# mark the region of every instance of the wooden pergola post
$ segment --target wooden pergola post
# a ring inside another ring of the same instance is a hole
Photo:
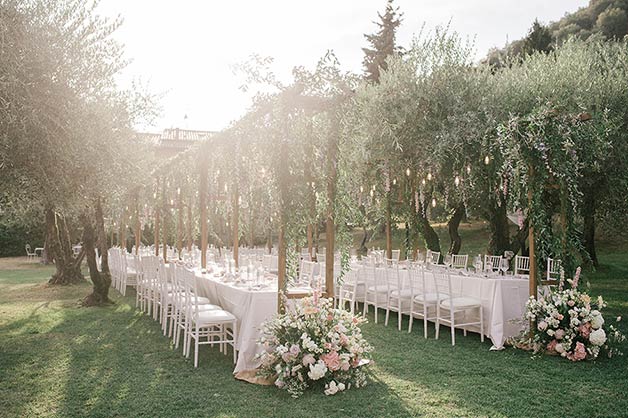
[[[177,190],[177,227],[176,231],[177,237],[177,247],[178,257],[181,261],[181,252],[183,248],[183,206],[183,202],[180,187]]]
[[[233,238],[233,256],[236,268],[240,267],[239,266],[239,199],[239,187],[236,179],[236,183],[234,187],[233,200],[232,224]]]
[[[122,214],[120,220],[119,236],[120,246],[122,248],[126,251],[126,239],[127,217],[127,208],[126,205],[122,212]]]
[[[162,206],[163,210],[162,223],[163,223],[162,230],[162,254],[164,262],[166,263],[168,262],[167,247],[167,234],[168,226],[167,222],[168,218],[168,207],[169,209],[167,199],[166,181],[164,177],[162,185],[163,189],[162,190]]]
[[[154,240],[155,256],[159,257],[159,249],[160,241],[159,237],[160,233],[160,208],[157,201],[158,196],[156,191],[154,196],[155,200],[154,214],[155,218],[154,223]],[[157,181],[157,188],[159,188],[159,178]]]
[[[536,298],[537,296],[537,267],[535,249],[535,241],[534,228],[532,223],[530,220],[529,224],[529,231],[528,235],[529,245],[529,257],[530,261],[529,282],[529,296]],[[531,220],[532,213],[531,212],[532,205],[533,195],[531,188],[528,191],[528,203],[529,211],[528,216]],[[534,175],[534,168],[531,166],[529,166],[529,184],[531,179]]]
[[[281,297],[281,293],[284,289],[286,284],[286,257],[287,255],[285,237],[285,229],[284,225],[283,214],[280,218],[280,223],[278,235],[278,311],[281,313],[283,310],[283,302]]]
[[[201,267],[204,269],[207,265],[207,247],[208,243],[207,234],[207,204],[208,182],[208,160],[206,156],[202,154],[199,164],[199,197],[200,219],[201,247]]]
[[[189,200],[187,207],[187,220],[188,218],[187,227],[187,248],[188,252],[191,252],[193,243],[193,224],[192,211],[193,197],[191,194]]]
[[[139,256],[139,247],[141,243],[141,219],[140,210],[139,193],[139,189],[136,193],[136,211],[135,209],[136,214],[135,235],[135,254]]]
[[[308,253],[312,259],[313,239],[313,229],[312,224],[308,224],[307,227],[307,237]]]
[[[327,298],[334,298],[334,281],[335,228],[334,205],[336,198],[337,158],[339,139],[339,121],[334,120],[334,125],[328,139],[327,160],[327,194],[328,201],[326,219],[326,260],[325,283],[325,293]]]

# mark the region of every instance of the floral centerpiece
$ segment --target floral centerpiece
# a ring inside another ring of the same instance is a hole
[[[290,309],[263,324],[261,336],[258,342],[265,348],[260,356],[262,363],[259,374],[266,378],[275,378],[275,384],[278,388],[286,390],[294,397],[299,397],[308,387],[318,387],[328,395],[365,385],[367,381],[364,366],[370,356],[372,348],[363,337],[359,326],[367,320],[340,309],[333,308],[333,300],[319,297],[316,295],[296,301]]]
[[[546,296],[537,298],[531,297],[526,305],[526,318],[536,322],[536,329],[533,337],[524,341],[527,345],[531,346],[535,353],[543,352],[562,356],[572,361],[590,360],[596,359],[601,352],[605,352],[609,356],[621,354],[613,344],[623,341],[625,337],[612,325],[608,325],[601,311],[606,305],[601,295],[595,301],[586,293],[578,290],[580,268],[578,268],[573,280],[567,280],[571,288],[565,288],[565,281],[562,272],[558,290],[551,290]],[[617,321],[622,319],[618,316]]]

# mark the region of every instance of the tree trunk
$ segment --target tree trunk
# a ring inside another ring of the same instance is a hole
[[[363,236],[359,249],[360,253],[364,254],[365,256],[368,252],[368,249],[366,245],[369,239],[369,232],[365,224],[362,226],[363,232]]]
[[[587,252],[593,266],[596,267],[599,265],[595,246],[595,208],[596,204],[595,195],[590,192],[588,193],[584,193],[583,197],[582,214],[584,223],[583,228],[583,235],[584,247]]]
[[[461,246],[461,238],[458,232],[459,225],[462,220],[465,213],[465,208],[464,203],[460,203],[455,209],[454,212],[449,220],[447,225],[450,238],[451,241],[449,249],[449,254],[458,254],[460,250]]]
[[[49,247],[48,249],[55,263],[56,271],[49,281],[50,284],[74,284],[82,282],[84,279],[80,268],[84,252],[83,249],[76,259],[73,254],[66,222],[64,216],[56,213],[51,207],[46,209],[47,242]]]
[[[91,221],[86,213],[80,216],[84,227],[83,234],[83,247],[89,269],[89,273],[93,286],[92,293],[86,296],[82,302],[83,306],[98,306],[112,303],[108,297],[108,293],[111,281],[106,255],[107,254],[106,245],[102,244],[104,237],[104,225],[100,200],[98,199],[96,205],[96,232]],[[95,249],[98,244],[103,256],[103,272],[98,271]]]
[[[493,202],[493,207],[490,207],[488,211],[487,221],[489,222],[490,236],[488,246],[488,252],[493,255],[503,255],[504,251],[509,250],[510,248],[509,227],[506,206],[504,203],[500,206]]]
[[[431,226],[427,217],[423,215],[422,207],[419,207],[419,210],[415,217],[416,226],[418,234],[424,239],[425,247],[431,251],[440,252],[440,241],[438,236],[434,229]]]

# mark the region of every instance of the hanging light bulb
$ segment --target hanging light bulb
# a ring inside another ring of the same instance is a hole
[[[426,180],[424,179],[422,179],[421,182],[424,187],[426,184]]]
[[[360,186],[360,193],[363,193],[364,191],[364,187],[362,186]]]
[[[174,205],[174,201],[172,198],[170,201],[171,206],[172,205]]]
[[[429,173],[427,175],[427,180],[430,181],[432,180],[432,175],[433,174]]]
[[[157,194],[155,191],[153,194],[153,198],[156,199],[157,198]]]
[[[484,159],[485,166],[486,164],[487,166],[490,162],[490,157],[487,155]]]
[[[226,227],[229,227],[229,222],[226,222]]]
[[[224,191],[227,192],[228,190],[228,186],[226,183],[224,186]]]
[[[411,171],[409,167],[406,169],[406,175],[409,177],[411,173]]]
[[[179,196],[181,192],[181,189],[179,188],[177,188],[177,195]]]
[[[393,185],[396,185],[397,181],[396,177],[394,180],[393,178]]]
[[[471,165],[469,165],[471,164],[467,165],[466,170],[467,174],[470,174],[471,172]]]
[[[456,176],[454,180],[454,182],[455,186],[459,186],[460,182],[460,180],[459,176]]]
[[[217,174],[219,177],[220,173],[220,169],[219,168],[216,172],[216,176]]]
[[[374,192],[372,189],[370,192],[370,196],[373,197],[374,196]]]
[[[432,205],[432,207],[436,207],[436,200],[437,199],[433,198],[431,203]]]
[[[239,197],[238,198],[238,204],[241,205],[242,204],[242,200],[241,196]]]

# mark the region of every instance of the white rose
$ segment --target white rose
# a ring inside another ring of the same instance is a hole
[[[338,392],[339,388],[336,384],[335,381],[333,381],[326,385],[326,389],[324,391],[325,394],[328,395],[333,395]]]
[[[598,329],[590,333],[589,339],[591,343],[597,346],[601,346],[605,343],[607,339],[605,331],[602,329]]]
[[[344,383],[339,383],[338,385],[338,389],[339,391],[343,391],[345,390],[345,386]]]
[[[597,315],[594,315],[591,320],[591,325],[593,329],[599,329],[603,326],[604,322],[604,319],[602,315],[597,311],[593,311],[592,313],[593,315],[593,312],[597,312]]]
[[[316,364],[312,365],[309,366],[310,371],[308,373],[308,377],[313,380],[318,380],[323,377],[326,373],[327,372],[327,368],[325,364],[322,360],[319,360]]]

